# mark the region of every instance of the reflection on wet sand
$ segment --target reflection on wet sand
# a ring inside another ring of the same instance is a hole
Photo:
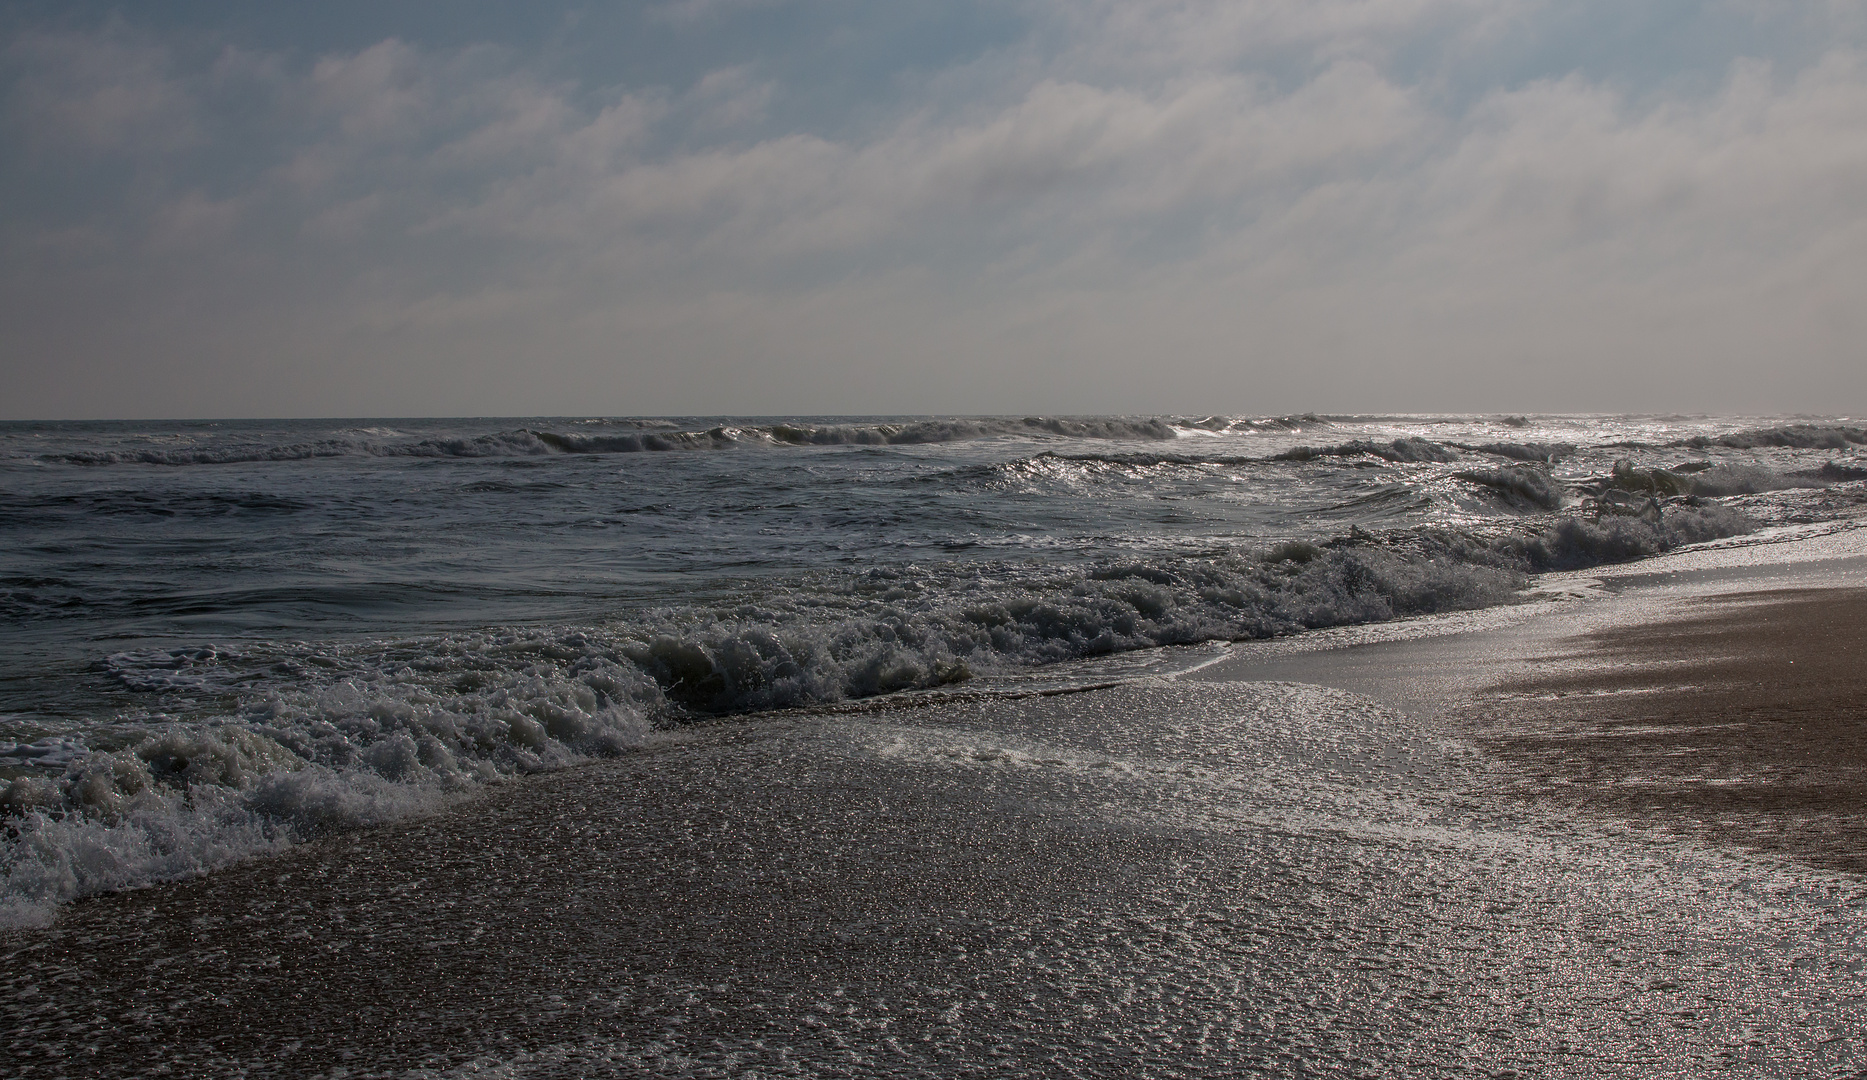
[[[1483,745],[1524,770],[1517,789],[1599,812],[1714,839],[1788,854],[1826,868],[1867,874],[1867,589],[1801,589],[1722,593],[1682,605],[1672,618],[1594,631],[1574,641],[1575,648],[1545,660],[1530,677],[1505,683],[1479,698],[1471,710]]]
[[[965,1076],[1648,1075],[1736,1068],[1748,1075],[1799,1075],[1859,1060],[1860,902],[1845,881],[1733,861],[1691,846],[1610,832],[1495,794],[1508,780],[1491,760],[1415,719],[1348,692],[1298,684],[1156,680],[1089,693],[721,724],[621,759],[504,785],[451,813],[310,845],[209,878],[77,902],[51,928],[8,935],[0,965],[12,1071],[21,1076],[127,1075],[164,1067],[180,1074],[327,1076]]]

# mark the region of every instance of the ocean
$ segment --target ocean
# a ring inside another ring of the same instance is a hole
[[[1845,532],[1867,505],[1867,425],[1847,417],[1303,415],[84,422],[0,424],[0,920],[13,945],[83,924],[129,956],[158,949],[163,927],[217,925],[258,901],[333,911],[310,878],[351,880],[349,926],[431,942],[377,957],[387,979],[374,999],[308,981],[324,1004],[283,1005],[241,968],[252,1017],[198,1039],[161,1038],[182,1067],[354,1075],[973,1075],[997,1059],[1033,1075],[1418,1072],[1619,1075],[1587,1048],[1612,1043],[1634,1073],[1657,1062],[1759,1067],[1743,1036],[1797,1067],[1857,1050],[1853,951],[1826,968],[1793,968],[1800,928],[1826,917],[1833,948],[1857,950],[1860,916],[1827,877],[1636,837],[1484,793],[1509,788],[1505,767],[1421,714],[1302,681],[1212,681],[1245,652],[1437,624],[1496,634],[1540,609],[1588,604],[1597,571]],[[544,918],[576,934],[632,911],[628,942],[576,948],[549,934],[503,950],[497,986],[464,975],[436,985],[453,1021],[333,1032],[332,1001],[392,1006],[433,975],[421,957],[490,954],[485,930],[531,903],[596,890],[608,899]],[[433,892],[396,891],[368,873],[401,873],[502,828],[501,865]],[[25,1017],[52,975],[103,962],[34,968],[15,953],[7,994]],[[1614,955],[1655,994],[1699,993],[1657,1012],[1598,971]],[[37,1076],[98,1059],[35,1027]],[[743,936],[705,956],[675,947],[700,924]],[[1754,989],[1778,960],[1807,977],[1774,999]],[[1678,1018],[1720,994],[1745,1006],[1697,1027]],[[757,1008],[785,1015],[792,1042],[748,1031]],[[1527,1005],[1503,989],[1562,984]],[[1773,1043],[1779,1013],[1801,1026]]]

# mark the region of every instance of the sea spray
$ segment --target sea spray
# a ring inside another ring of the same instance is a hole
[[[1530,572],[1654,554],[1684,542],[1743,532],[1749,522],[1733,510],[1680,505],[1656,520],[1627,516],[1567,517],[1538,533],[1482,539],[1448,531],[1282,545],[1248,556],[1116,563],[989,590],[935,574],[856,575],[800,591],[816,600],[782,612],[723,609],[663,613],[657,621],[574,631],[523,630],[378,644],[124,653],[110,658],[110,669],[126,686],[213,699],[254,682],[253,671],[280,667],[338,673],[327,682],[297,680],[252,697],[225,714],[161,724],[122,748],[89,755],[57,777],[18,777],[1,796],[12,834],[0,871],[19,918],[41,917],[47,903],[134,883],[193,874],[333,828],[379,823],[422,811],[480,783],[624,751],[643,742],[653,725],[677,725],[697,716],[812,705],[946,685],[1048,663],[1160,646],[1246,638],[1505,603],[1522,589]]]
[[[1711,423],[1682,440],[1677,421],[1303,416],[838,420],[424,422],[45,427],[12,432],[0,457],[8,557],[0,582],[17,664],[57,692],[0,701],[0,797],[8,838],[0,864],[12,919],[40,919],[61,899],[196,873],[326,832],[424,813],[501,779],[621,753],[699,719],[947,688],[987,694],[1046,664],[1510,603],[1536,573],[1636,558],[1774,522],[1850,512],[1867,471],[1845,429]],[[70,642],[114,641],[76,664]]]

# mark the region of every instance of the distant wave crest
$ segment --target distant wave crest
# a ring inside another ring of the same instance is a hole
[[[1301,462],[1328,457],[1372,456],[1389,462],[1404,463],[1443,463],[1457,460],[1457,451],[1446,446],[1423,438],[1409,437],[1386,442],[1358,440],[1332,446],[1320,447],[1303,446],[1275,455],[1274,460]]]
[[[1553,463],[1574,455],[1578,448],[1571,443],[1509,442],[1492,442],[1474,445],[1458,444],[1461,449],[1489,454],[1519,461]]]
[[[1867,428],[1833,425],[1796,424],[1773,426],[1718,436],[1695,436],[1674,445],[1698,448],[1717,446],[1738,449],[1752,449],[1762,447],[1779,447],[1803,449],[1844,449],[1850,446],[1867,444]]]
[[[364,431],[337,437],[282,444],[239,442],[223,445],[111,447],[44,454],[41,461],[87,467],[132,464],[183,466],[366,457],[435,458],[527,457],[554,454],[619,454],[715,450],[743,446],[797,447],[914,445],[1009,437],[1042,439],[1166,441],[1182,435],[1173,417],[1101,417],[1059,418],[1034,416],[1018,418],[952,418],[895,422],[814,424],[789,422],[766,425],[720,426],[694,430],[634,424],[621,431],[565,431],[525,428],[475,435],[397,438],[391,433]],[[1282,422],[1266,422],[1268,427],[1283,431]]]

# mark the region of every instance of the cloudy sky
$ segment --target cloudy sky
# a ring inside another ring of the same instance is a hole
[[[1569,410],[1867,411],[1867,5],[1841,0],[1122,0],[495,2],[184,0],[128,7],[62,0],[0,4],[0,417],[50,417]]]

